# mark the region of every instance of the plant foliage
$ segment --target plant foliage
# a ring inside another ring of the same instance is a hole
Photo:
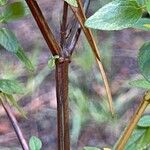
[[[138,5],[136,1],[126,0],[115,0],[107,4],[101,8],[93,15],[89,18],[88,19],[85,24],[88,27],[96,29],[105,30],[119,30],[130,27],[140,19],[142,15],[142,8]]]
[[[78,7],[77,1],[75,0],[65,0],[67,3],[75,7]]]
[[[41,150],[42,147],[42,143],[40,139],[34,136],[32,136],[29,141],[29,145],[31,150]]]

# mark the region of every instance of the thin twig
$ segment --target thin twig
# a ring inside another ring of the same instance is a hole
[[[63,48],[66,42],[66,37],[67,23],[68,9],[68,3],[64,1],[63,12],[62,18],[61,31],[61,35],[60,44],[62,48]]]
[[[125,130],[118,143],[115,149],[118,150],[123,150],[125,146],[125,145],[127,142],[132,133],[136,126],[140,118],[147,107],[150,103],[150,91],[146,92],[144,96],[142,101],[136,111],[131,119],[130,123],[129,124]]]
[[[68,51],[68,52],[71,56],[72,54],[75,49],[75,47],[78,41],[81,31],[81,27],[79,23],[77,23],[79,22],[75,20],[71,22],[72,24],[71,31],[70,35],[67,40],[66,47],[65,47]],[[84,4],[84,9],[86,14],[89,7],[90,1],[91,0],[86,0]]]
[[[28,144],[27,143],[20,128],[16,119],[12,112],[12,111],[8,103],[3,101],[1,98],[0,101],[3,107],[6,112],[9,119],[13,127],[16,134],[21,145],[23,149],[24,150],[29,150]]]
[[[34,16],[34,18],[36,21],[40,30],[41,30],[41,34],[42,33],[44,38],[47,43],[47,44],[53,55],[61,55],[61,48],[57,42],[57,41],[54,36],[46,21],[46,19],[45,19],[39,6],[38,5],[37,1],[35,0],[26,0],[26,2],[28,5],[31,11],[33,16]]]
[[[106,91],[108,98],[109,107],[112,114],[114,117],[114,110],[113,105],[111,92],[107,77],[105,72],[104,67],[101,61],[100,57],[100,53],[97,46],[93,35],[90,29],[85,27],[84,24],[86,20],[86,18],[85,14],[83,10],[82,4],[80,0],[77,0],[78,4],[78,7],[76,8],[72,6],[71,5],[72,10],[74,13],[82,28],[91,47],[95,56],[96,61],[98,65],[100,71],[103,79]]]

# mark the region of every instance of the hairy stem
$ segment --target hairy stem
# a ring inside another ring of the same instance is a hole
[[[80,0],[77,0],[78,4],[78,8],[77,8],[71,6],[72,9],[74,13],[82,28],[89,43],[92,49],[95,56],[96,61],[98,65],[100,71],[103,79],[106,91],[108,98],[109,107],[112,114],[114,117],[114,111],[112,99],[112,96],[108,80],[105,72],[104,67],[101,61],[100,57],[100,53],[96,44],[96,42],[92,33],[90,29],[85,27],[84,24],[86,20],[86,18],[85,14],[83,10],[82,4]]]
[[[127,142],[132,133],[136,126],[140,118],[147,107],[150,103],[150,91],[146,92],[144,96],[142,101],[136,111],[131,119],[130,123],[129,124],[125,130],[118,143],[115,149],[118,150],[123,150],[125,146],[125,145]]]
[[[29,150],[28,144],[27,143],[20,128],[16,119],[12,112],[12,111],[8,103],[3,101],[4,100],[0,99],[2,105],[4,109],[7,114],[8,117],[13,127],[16,134],[21,145],[23,150]]]

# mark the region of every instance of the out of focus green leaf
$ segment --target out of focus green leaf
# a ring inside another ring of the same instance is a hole
[[[144,45],[140,48],[138,56],[138,62],[141,74],[143,75],[146,80],[150,82],[150,42],[145,42],[147,43],[143,44]]]
[[[20,46],[17,40],[15,35],[14,34],[11,30],[5,28],[1,28],[0,31],[0,45],[4,47],[7,51],[14,53],[16,53],[18,50]]]
[[[137,149],[143,150],[147,150],[149,148],[150,144],[150,127],[148,127],[145,133],[140,139],[137,143],[136,148]]]
[[[16,94],[22,94],[26,92],[25,88],[17,81],[16,80],[2,79],[0,81],[0,91],[6,94],[11,94],[9,95]]]
[[[23,117],[28,118],[26,116],[26,112],[19,106],[17,102],[13,96],[14,95],[5,94],[6,97],[10,104],[14,106],[21,114]]]
[[[5,4],[9,1],[7,0],[0,0],[0,6],[6,5]]]
[[[137,21],[139,22],[137,22],[131,26],[133,27],[131,28],[134,28],[146,31],[150,31],[150,19],[146,18],[141,18]]]
[[[142,117],[139,121],[137,125],[141,127],[150,127],[150,115],[146,115]]]
[[[149,0],[146,4],[147,11],[150,13],[150,2]]]
[[[130,85],[134,87],[146,89],[150,89],[150,82],[145,79],[139,79],[137,80],[136,80],[129,82]]]
[[[26,3],[19,1],[17,2],[15,2],[8,4],[2,13],[1,18],[4,18],[0,21],[4,22],[8,22],[21,19],[21,18],[26,16],[30,13],[29,12],[27,5],[24,4]]]
[[[6,49],[8,51],[15,54],[25,65],[29,70],[33,70],[34,68],[32,64],[25,54],[22,47],[21,46],[18,41],[14,33],[10,30],[5,28],[1,28],[0,31],[0,45]]]
[[[133,148],[132,146],[133,144],[135,148],[135,146],[134,143],[135,145],[137,141],[143,136],[146,131],[146,129],[144,128],[138,128],[136,129],[135,130],[132,134],[127,143],[125,147],[125,150],[129,150]]]
[[[34,68],[31,62],[27,56],[26,55],[22,48],[19,48],[16,54],[16,55],[21,61],[22,62],[24,63],[27,68],[31,71],[35,70],[34,69]]]

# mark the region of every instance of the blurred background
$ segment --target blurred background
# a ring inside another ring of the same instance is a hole
[[[70,116],[70,129],[72,150],[82,150],[84,146],[94,146],[99,148],[106,147],[111,148],[115,143],[121,134],[139,103],[143,95],[144,90],[131,87],[129,83],[132,79],[140,78],[137,60],[138,50],[144,42],[149,40],[150,36],[148,32],[144,32],[140,30],[130,29],[126,29],[121,31],[93,31],[94,34],[101,53],[103,63],[108,76],[112,92],[116,116],[112,118],[108,108],[107,99],[102,79],[90,48],[83,33],[81,35],[72,58],[72,61],[69,70],[69,94]],[[28,72],[16,58],[1,48],[0,54],[1,58],[0,64],[1,68],[1,78],[11,78],[19,79],[31,92],[26,95],[20,96],[16,96],[18,102],[28,114],[28,118],[26,119],[22,118],[20,114],[15,110],[14,111],[20,126],[27,140],[33,135],[37,136],[42,140],[43,146],[42,150],[53,150],[57,149],[57,126],[56,109],[57,105],[56,101],[55,82],[55,73],[54,68],[49,69],[47,63],[51,56],[50,52],[31,14],[29,16],[19,21],[7,24],[7,26],[13,30],[31,60],[36,67],[36,71],[33,73]],[[63,0],[38,0],[38,2],[57,40],[59,41],[60,25],[62,14]],[[0,150],[17,150],[21,149],[19,143],[11,125],[2,107],[0,107]],[[88,14],[89,17],[91,15],[102,6],[111,0],[92,0]],[[148,108],[145,113],[149,113],[150,108]],[[95,5],[95,1],[100,4]]]

